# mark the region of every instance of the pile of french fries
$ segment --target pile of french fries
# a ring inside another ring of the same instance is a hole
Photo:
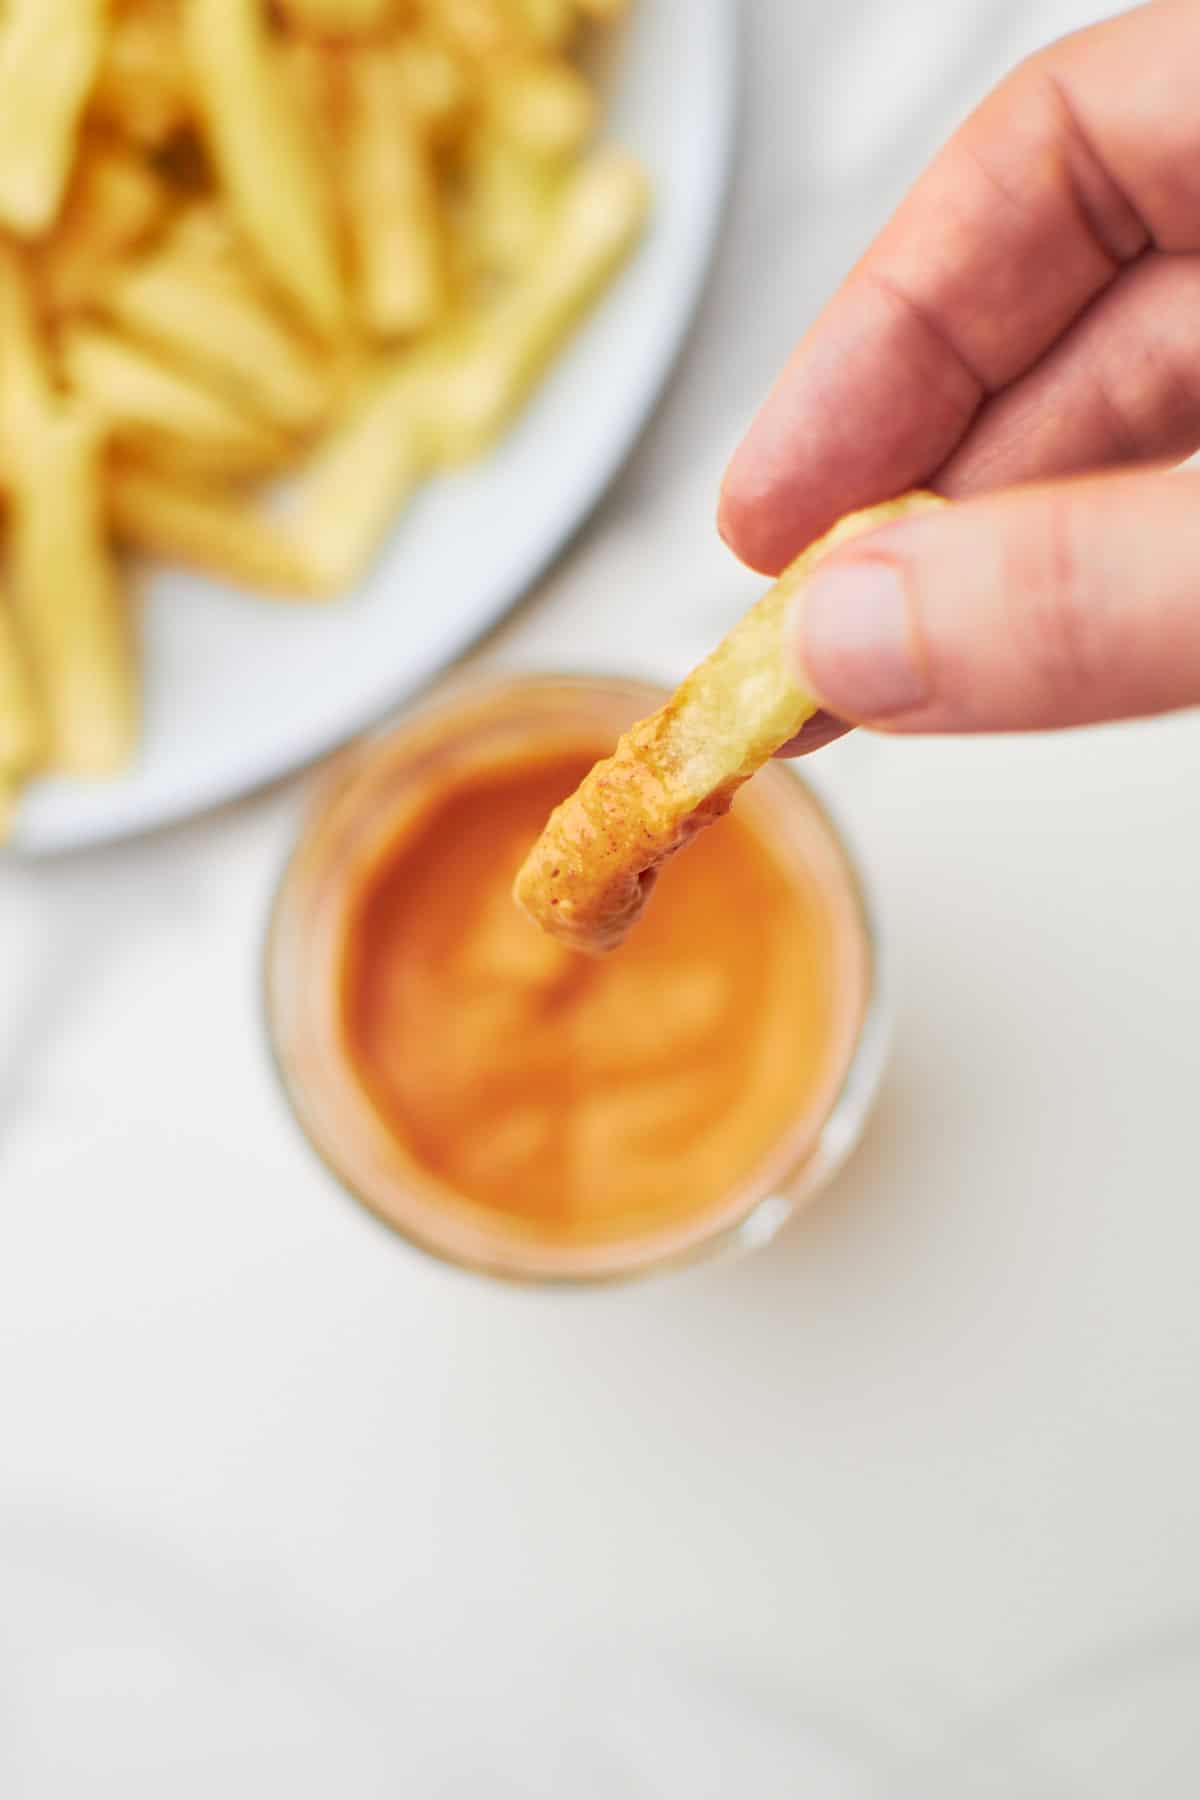
[[[26,780],[42,769],[98,778],[119,772],[136,750],[139,682],[124,548],[188,563],[255,592],[318,600],[353,589],[419,481],[482,453],[511,421],[563,341],[635,245],[648,208],[645,175],[628,155],[594,146],[597,100],[578,53],[625,9],[626,0],[4,0],[0,8],[0,480],[8,526],[7,576],[0,597],[0,829]]]

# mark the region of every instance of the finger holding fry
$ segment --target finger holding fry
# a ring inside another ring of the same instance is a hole
[[[917,493],[850,515],[803,554],[657,713],[635,725],[620,741],[613,755],[594,766],[574,795],[556,809],[515,880],[514,898],[546,931],[577,949],[599,955],[618,946],[640,915],[663,864],[729,809],[736,791],[817,712],[817,702],[795,681],[784,635],[793,604],[816,565],[841,544],[896,518],[946,504],[933,494]]]

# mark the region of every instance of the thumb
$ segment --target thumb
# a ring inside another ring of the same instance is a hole
[[[827,713],[897,732],[960,732],[1060,727],[1161,712],[1200,702],[1200,476],[1157,474],[1100,478],[1020,489],[890,525],[829,558],[805,587],[793,625],[793,648],[804,679]]]

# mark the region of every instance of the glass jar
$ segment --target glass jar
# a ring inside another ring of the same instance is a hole
[[[309,1142],[344,1189],[410,1242],[451,1264],[510,1279],[544,1282],[595,1282],[630,1277],[764,1242],[825,1183],[858,1139],[881,1074],[885,1051],[877,940],[861,879],[833,821],[791,763],[774,762],[739,793],[737,814],[769,847],[775,861],[827,902],[834,924],[827,976],[836,997],[835,1022],[819,1087],[747,1176],[711,1202],[625,1236],[564,1237],[446,1190],[402,1150],[365,1089],[344,1041],[340,983],[349,904],[365,866],[433,791],[445,791],[457,776],[522,756],[553,754],[563,746],[608,745],[635,720],[661,705],[663,693],[637,681],[591,677],[502,678],[445,694],[412,712],[401,725],[352,747],[331,765],[278,887],[265,948],[265,991],[269,1038],[287,1099]]]

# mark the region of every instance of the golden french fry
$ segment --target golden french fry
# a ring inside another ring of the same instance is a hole
[[[457,48],[473,56],[487,55],[514,46],[513,22],[504,0],[423,0],[422,9],[427,25]]]
[[[246,282],[198,267],[193,259],[168,249],[128,267],[104,288],[103,308],[116,323],[169,357],[284,431],[306,432],[318,425],[330,402],[330,385],[319,362]]]
[[[336,592],[353,585],[367,570],[405,502],[409,499],[425,470],[419,402],[410,367],[402,362],[394,372],[381,378],[342,427],[323,442],[288,498],[293,533],[324,587]]]
[[[443,142],[458,129],[471,97],[471,87],[463,61],[449,46],[428,32],[413,32],[397,40],[392,48],[397,64],[405,111],[432,141]]]
[[[630,9],[630,0],[575,0],[579,13],[588,19],[606,25],[612,24],[625,17]]]
[[[205,277],[210,279],[219,274],[230,277],[239,286],[245,279],[244,261],[236,227],[226,208],[214,201],[203,200],[187,206],[174,224],[170,234],[170,250],[179,258],[202,269]]]
[[[122,461],[112,467],[106,489],[110,524],[118,540],[133,549],[200,568],[223,581],[259,592],[299,599],[317,597],[324,590],[295,534],[276,525],[253,503],[236,494],[167,477],[155,469]]]
[[[399,9],[399,0],[280,0],[284,15],[297,29],[332,38],[365,36],[384,32],[394,23]]]
[[[486,70],[485,99],[488,120],[498,136],[535,158],[560,159],[579,154],[595,130],[598,111],[595,93],[580,71],[567,60],[525,56],[503,59]]]
[[[106,141],[84,146],[56,230],[36,246],[34,272],[39,301],[51,316],[59,317],[85,307],[94,300],[120,257],[147,241],[164,222],[172,206],[169,191],[143,156],[117,142]]]
[[[53,384],[35,320],[29,257],[23,250],[0,239],[0,446],[6,466],[12,471],[19,463],[25,440],[39,432],[55,407]]]
[[[425,426],[430,460],[439,465],[455,465],[483,451],[523,404],[549,360],[616,273],[641,234],[648,209],[648,186],[642,167],[622,153],[600,151],[570,177],[541,248],[523,277],[496,303],[470,337],[466,347],[431,354],[425,386]]]
[[[337,171],[340,147],[335,125],[337,106],[341,52],[313,37],[294,34],[283,39],[278,48],[282,75],[290,90],[300,127],[311,150],[324,169]]]
[[[8,0],[0,16],[0,221],[19,235],[32,236],[42,232],[56,217],[67,185],[81,113],[97,69],[101,50],[106,0]]]
[[[344,144],[341,162],[343,203],[357,278],[359,306],[365,327],[378,338],[395,338],[419,332],[435,321],[446,305],[446,278],[436,173],[429,143],[406,109],[402,71],[391,48],[371,46],[347,53],[343,66]]]
[[[275,471],[287,463],[290,447],[285,435],[207,386],[118,335],[93,326],[77,326],[65,335],[62,350],[63,365],[71,385],[107,425],[115,442],[166,466],[213,472],[230,477]]]
[[[815,567],[837,546],[894,518],[944,505],[935,495],[916,493],[848,516],[801,556],[657,713],[635,725],[620,741],[613,755],[594,766],[576,793],[555,810],[516,878],[513,896],[550,935],[583,950],[598,954],[617,947],[639,916],[662,865],[705,827],[727,812],[738,788],[799,731],[818,705],[795,679],[784,638],[793,603]]]
[[[51,417],[25,441],[10,474],[11,520],[10,567],[14,602],[47,713],[49,762],[60,771],[83,776],[106,776],[124,767],[132,753],[136,732],[136,682],[129,628],[106,535],[100,439],[94,423],[69,408]]]
[[[521,33],[541,50],[561,50],[571,37],[576,21],[574,0],[510,0],[510,7]]]
[[[179,0],[125,0],[111,19],[88,109],[92,117],[137,143],[152,148],[165,144],[188,124],[192,112],[188,73],[182,50]]]
[[[43,716],[24,645],[21,641],[6,596],[0,596],[0,811],[4,793],[18,784],[42,757],[45,739]]]
[[[259,0],[188,0],[184,10],[185,37],[207,141],[232,210],[271,280],[319,333],[335,336],[346,315],[331,194],[315,148],[306,133],[293,88],[285,76],[267,30],[266,11]]]
[[[489,129],[473,133],[464,157],[463,193],[455,218],[458,259],[467,276],[520,278],[548,233],[564,183],[560,169]]]
[[[14,611],[36,693],[44,713],[42,747],[52,766],[78,774],[104,774],[122,766],[131,749],[136,708],[131,652],[105,536],[102,513],[100,444],[96,426],[76,407],[64,406],[55,392],[34,321],[27,260],[11,246],[0,246],[0,443],[6,468],[10,524],[10,571]]]

